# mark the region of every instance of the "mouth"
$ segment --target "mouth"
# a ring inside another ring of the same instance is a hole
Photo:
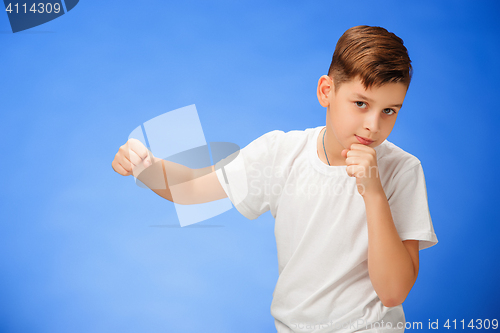
[[[362,137],[355,135],[357,139],[361,144],[368,145],[374,142],[374,140],[372,140]]]

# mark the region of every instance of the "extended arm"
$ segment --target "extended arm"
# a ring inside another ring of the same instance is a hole
[[[148,149],[138,140],[131,139],[124,145],[119,150],[112,163],[113,169],[118,173],[122,175],[127,176],[132,174],[154,192],[160,196],[170,201],[180,204],[196,204],[208,202],[220,199],[227,197],[223,189],[218,180],[213,166],[199,169],[192,169],[180,164],[154,157]]]

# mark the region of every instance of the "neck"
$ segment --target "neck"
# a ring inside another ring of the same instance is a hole
[[[332,132],[330,132],[327,127],[325,131],[327,132],[319,133],[323,136],[324,134],[324,148],[323,145],[323,140],[321,140],[321,149],[318,150],[323,152],[323,156],[324,162],[328,164],[328,161],[330,166],[345,166],[346,164],[345,160],[342,156],[341,153],[344,148],[343,148],[333,135],[328,135]],[[324,155],[326,150],[326,156]]]

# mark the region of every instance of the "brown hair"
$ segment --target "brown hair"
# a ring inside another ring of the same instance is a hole
[[[406,48],[401,38],[381,27],[357,26],[349,29],[339,38],[332,59],[328,74],[333,79],[336,92],[341,84],[358,77],[366,89],[372,86],[380,86],[386,83],[402,83],[409,86],[412,74],[412,69],[411,62]]]

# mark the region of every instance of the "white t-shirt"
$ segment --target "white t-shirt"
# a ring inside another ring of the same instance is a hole
[[[347,175],[345,166],[329,166],[320,160],[317,153],[317,138],[324,125],[302,131],[283,132],[278,130],[266,133],[235,154],[216,164],[216,172],[219,180],[226,193],[239,212],[249,219],[254,219],[269,210],[275,219],[275,232],[279,269],[279,276],[273,295],[271,310],[278,333],[297,332],[352,332],[366,330],[370,332],[386,332],[387,325],[392,325],[390,332],[402,332],[396,326],[404,327],[405,320],[402,306],[384,307],[370,281],[367,264],[368,238],[365,206],[363,198],[358,192],[355,178]],[[401,240],[413,239],[418,241],[421,250],[437,243],[428,207],[425,180],[420,160],[386,140],[375,148],[382,185],[390,205],[392,216]]]

